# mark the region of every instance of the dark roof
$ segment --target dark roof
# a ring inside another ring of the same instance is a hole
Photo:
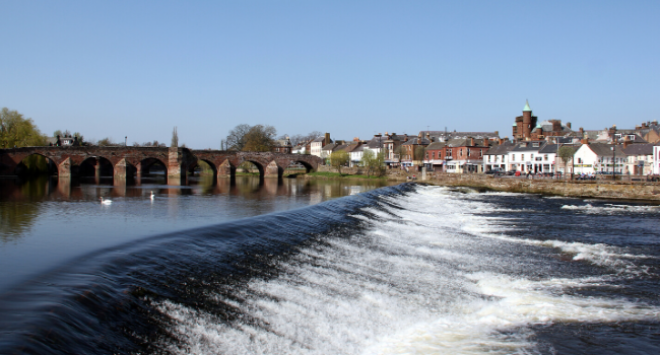
[[[628,155],[652,155],[653,153],[653,148],[654,144],[630,144],[628,147],[623,149],[624,150],[622,151]]]
[[[543,146],[539,151],[539,153],[545,153],[543,154],[553,153],[557,153],[557,149],[558,151],[559,147],[561,144],[550,144],[548,143],[544,145]]]
[[[503,143],[505,144],[492,146],[485,154],[488,155],[502,155],[506,154],[510,151],[515,147],[515,145],[510,143],[509,144],[505,143]]]
[[[312,142],[324,142],[322,141],[326,138],[323,136],[321,136],[311,141]],[[331,140],[330,140],[331,142],[333,141]]]
[[[367,143],[367,147],[373,149],[377,149],[381,147],[387,139],[387,137],[374,137]]]
[[[332,151],[346,150],[347,152],[350,150],[346,149],[350,147],[350,145],[348,144],[344,144],[340,145],[337,145]]]
[[[328,150],[332,151],[338,144],[336,143],[329,143],[322,147],[322,150]]]
[[[344,148],[343,149],[350,153],[351,152],[356,151],[356,149],[362,146],[362,144],[354,143],[350,144],[349,144]]]
[[[544,147],[542,146],[546,144],[546,141],[528,141],[524,142],[521,142],[517,143],[512,151],[536,151],[541,149]],[[534,146],[535,143],[538,143],[538,145]]]
[[[587,145],[589,149],[591,149],[596,155],[601,156],[612,156],[612,150],[613,145],[609,144],[601,143],[591,143]],[[626,154],[622,150],[621,146],[616,145],[614,153],[615,157],[626,157]]]
[[[485,137],[494,138],[499,138],[499,133],[493,132],[455,132],[447,131],[449,132],[441,131],[419,131],[425,138],[428,133],[432,137],[445,137],[445,140],[450,139],[456,137],[472,137],[482,139]]]
[[[431,150],[434,149],[440,149],[444,148],[447,144],[448,143],[442,142],[433,142],[427,146],[427,149]]]
[[[409,138],[409,140],[401,145],[413,145],[411,144],[427,145],[431,143],[431,141],[430,140],[426,138],[422,138],[420,142],[420,140],[418,137],[412,137],[414,138]]]

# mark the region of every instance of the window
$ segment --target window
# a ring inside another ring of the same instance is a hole
[[[521,161],[524,161],[525,159],[524,154],[521,154]]]
[[[483,150],[479,150],[479,156],[482,157],[483,155]]]
[[[491,157],[489,154],[488,158],[488,162],[491,162]]]
[[[545,154],[544,156],[544,160],[547,161],[548,159],[548,154]]]
[[[539,147],[539,143],[538,142],[534,142],[533,144],[532,142],[532,147]]]
[[[463,154],[463,151],[461,147],[459,150],[459,156],[460,158]]]
[[[510,160],[515,161],[515,154],[512,154],[512,159]]]

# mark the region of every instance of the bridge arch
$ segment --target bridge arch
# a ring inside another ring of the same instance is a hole
[[[14,174],[20,176],[49,175],[58,175],[58,165],[48,156],[38,153],[34,153],[28,155],[21,159],[14,169]]]
[[[162,176],[167,178],[168,172],[168,168],[167,164],[160,159],[156,157],[148,157],[139,161],[137,168],[138,179],[142,180],[141,179],[145,177],[151,177]]]
[[[307,161],[301,160],[292,159],[289,164],[289,166],[293,165],[294,164],[298,164],[302,165],[306,170],[306,173],[309,173],[315,170],[313,166],[309,163]]]
[[[262,179],[264,176],[266,167],[260,162],[256,160],[248,159],[243,160],[243,164],[244,163],[246,162],[251,163],[255,166],[256,166],[259,172],[259,177]]]
[[[110,160],[104,157],[98,156],[92,156],[87,158],[86,158],[80,163],[79,168],[78,175],[82,177],[89,177],[114,176],[114,166]]]

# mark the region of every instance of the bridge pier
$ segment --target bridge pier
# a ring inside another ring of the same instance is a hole
[[[264,177],[267,178],[281,178],[283,174],[283,169],[280,168],[275,161],[272,161],[265,167],[264,172]]]
[[[180,153],[178,147],[172,147],[168,149],[167,182],[168,185],[187,185],[187,176],[186,172],[188,170],[184,168],[183,163],[183,157]]]
[[[63,162],[58,165],[58,176],[61,178],[69,178],[69,180],[72,176],[71,171],[71,160],[70,158],[66,158]]]
[[[234,173],[235,169],[229,161],[229,159],[227,159],[221,164],[217,167],[217,175],[218,179],[226,178],[230,178],[234,176]]]

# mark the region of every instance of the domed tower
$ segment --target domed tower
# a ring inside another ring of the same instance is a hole
[[[527,100],[526,99],[526,104],[523,110],[523,139],[527,139],[531,137],[532,127],[533,124],[532,119],[532,111]]]

